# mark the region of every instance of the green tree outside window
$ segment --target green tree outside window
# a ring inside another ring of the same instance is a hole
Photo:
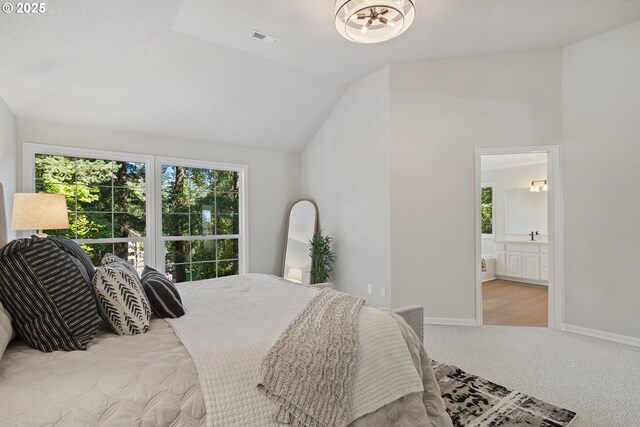
[[[481,224],[482,234],[493,235],[493,187],[483,187],[481,190]]]
[[[70,228],[66,230],[45,230],[49,235],[64,235],[79,242],[89,255],[95,265],[99,265],[102,258],[108,252],[127,260],[140,270],[145,266],[144,247],[147,235],[147,172],[145,162],[130,162],[59,155],[37,154],[35,158],[36,192],[65,195],[69,212]],[[236,171],[165,165],[161,165],[162,235],[157,237],[163,240],[165,252],[165,270],[175,282],[182,282],[239,274],[240,194],[240,173]]]
[[[176,283],[239,274],[239,256],[238,237],[240,225],[240,186],[239,172],[168,165],[162,165],[162,236],[165,241],[165,259],[167,272]],[[203,237],[196,240],[192,237]]]
[[[106,253],[113,253],[141,269],[144,265],[144,244],[140,241],[146,234],[146,164],[141,162],[128,162],[67,156],[37,154],[35,158],[36,192],[65,195],[69,214],[70,229],[66,230],[46,230],[49,235],[62,235],[77,240],[96,240],[120,238],[130,239],[130,242],[118,243],[80,243],[95,265],[99,265],[102,258]]]

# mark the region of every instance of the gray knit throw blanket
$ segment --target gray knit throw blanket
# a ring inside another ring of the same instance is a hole
[[[276,401],[280,408],[275,415],[275,421],[297,427],[341,427],[346,425],[347,403],[356,369],[358,349],[358,313],[365,300],[355,296],[325,288],[316,296],[309,303],[284,332],[269,351],[262,363],[258,388],[269,397]]]

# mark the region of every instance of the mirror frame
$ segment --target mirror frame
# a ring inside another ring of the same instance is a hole
[[[292,210],[298,203],[303,202],[308,202],[312,204],[315,210],[314,235],[318,233],[319,227],[319,210],[317,205],[314,200],[308,199],[300,199],[292,204],[288,211],[287,219],[285,227],[285,233],[284,246],[282,258],[281,274],[280,276],[284,278],[284,276],[286,265],[286,256],[288,244],[289,229],[291,217]]]

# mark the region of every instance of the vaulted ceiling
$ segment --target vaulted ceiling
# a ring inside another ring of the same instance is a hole
[[[108,0],[55,0],[47,3],[45,15],[0,14],[0,95],[18,116],[65,123],[177,137],[207,140],[292,152],[303,150],[351,83],[372,72],[392,63],[562,47],[640,19],[640,0],[416,0],[417,16],[412,28],[396,40],[376,45],[357,45],[340,38],[333,25],[334,0]],[[259,42],[249,36],[255,29],[281,39],[274,45]]]

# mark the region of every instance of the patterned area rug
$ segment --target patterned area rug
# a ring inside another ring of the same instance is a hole
[[[517,392],[479,377],[467,373],[456,367],[432,361],[432,366],[449,414],[453,421],[454,426],[493,427],[519,426],[536,427],[562,427],[569,426],[576,416],[575,412],[555,406],[522,393]]]

